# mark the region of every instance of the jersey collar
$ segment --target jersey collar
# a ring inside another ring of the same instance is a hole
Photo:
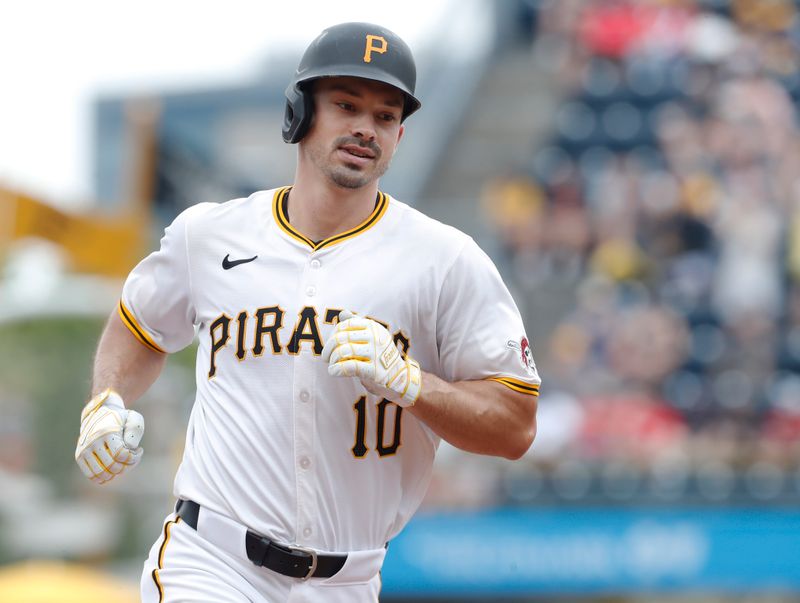
[[[290,223],[286,214],[285,202],[292,187],[284,187],[277,190],[273,199],[273,215],[276,223],[284,232],[293,238],[307,245],[314,251],[331,246],[361,234],[376,224],[386,212],[389,205],[387,195],[379,191],[378,198],[374,209],[367,219],[354,228],[318,242],[313,241],[295,229]]]

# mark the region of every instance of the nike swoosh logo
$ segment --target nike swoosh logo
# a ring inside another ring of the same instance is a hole
[[[227,254],[223,260],[222,265],[223,269],[228,270],[238,265],[251,262],[257,259],[257,255],[250,258],[243,259],[237,260],[229,260],[229,254]]]

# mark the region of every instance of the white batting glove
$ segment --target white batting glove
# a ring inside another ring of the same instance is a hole
[[[412,406],[418,398],[421,388],[421,371],[418,363],[409,357],[403,358],[390,333],[381,325],[371,319],[355,316],[348,311],[342,311],[333,332],[326,342],[322,352],[322,358],[329,363],[328,372],[331,376],[350,377],[357,377],[369,392],[387,399],[403,407]]]
[[[81,427],[75,454],[76,462],[87,477],[97,483],[105,483],[124,471],[126,468],[135,466],[140,460],[144,450],[139,445],[144,429],[144,419],[140,413],[125,408],[122,398],[114,391],[108,389],[89,400],[81,414]]]

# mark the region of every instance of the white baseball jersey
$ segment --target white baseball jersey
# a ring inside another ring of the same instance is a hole
[[[428,485],[438,437],[408,411],[368,393],[356,378],[330,377],[320,354],[342,308],[381,321],[423,369],[449,381],[493,379],[519,392],[537,396],[539,381],[518,310],[495,267],[471,238],[380,192],[372,215],[356,228],[316,243],[294,229],[287,218],[287,187],[220,204],[200,204],[185,211],[167,228],[160,247],[134,269],[125,283],[119,310],[125,323],[143,344],[163,352],[178,352],[199,335],[196,371],[197,395],[189,422],[184,455],[175,480],[174,493],[227,516],[272,539],[326,551],[351,551],[380,548],[400,531],[419,505]]]

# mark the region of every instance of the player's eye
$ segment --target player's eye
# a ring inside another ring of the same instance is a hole
[[[396,120],[397,118],[395,114],[391,113],[381,113],[379,117],[382,120],[388,122],[392,122]]]
[[[345,111],[346,111],[350,112],[354,110],[354,106],[350,103],[349,103],[341,101],[336,103],[338,106]]]

